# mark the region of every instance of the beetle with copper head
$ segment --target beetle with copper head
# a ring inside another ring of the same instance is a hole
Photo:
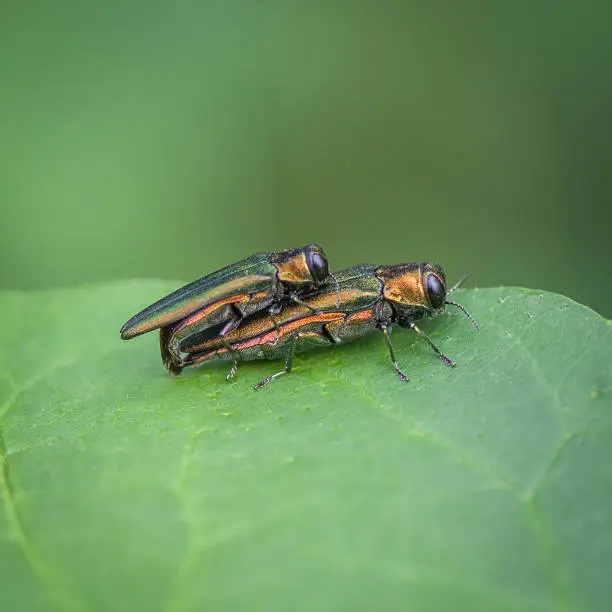
[[[181,341],[199,335],[214,327],[217,340],[222,346],[226,346],[224,338],[239,327],[245,318],[256,313],[262,313],[273,327],[277,327],[276,316],[290,303],[302,305],[310,311],[303,299],[313,293],[320,284],[329,277],[329,269],[327,259],[322,247],[312,244],[305,247],[270,253],[259,253],[201,278],[175,291],[149,306],[128,320],[120,330],[121,339],[126,340],[160,328],[160,347],[163,361],[171,374],[179,375],[184,364],[180,353]]]
[[[440,350],[416,323],[421,320],[435,316],[444,311],[446,305],[452,305],[462,310],[478,331],[478,325],[465,308],[447,297],[459,285],[447,290],[445,274],[440,266],[425,262],[383,266],[363,264],[335,273],[333,278],[323,282],[305,303],[295,303],[284,308],[273,325],[267,316],[256,314],[245,319],[240,326],[221,339],[213,333],[196,334],[182,338],[178,345],[183,357],[181,366],[197,365],[214,358],[234,361],[228,379],[235,374],[239,361],[285,358],[285,366],[283,370],[264,379],[254,387],[259,389],[278,377],[291,371],[294,352],[317,346],[333,345],[379,330],[384,336],[394,368],[402,381],[407,381],[408,377],[398,365],[390,336],[392,326],[396,324],[420,335],[439,356],[446,366],[455,366],[454,362]]]

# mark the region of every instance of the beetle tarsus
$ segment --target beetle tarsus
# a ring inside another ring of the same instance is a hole
[[[292,368],[293,355],[294,355],[296,344],[301,334],[298,333],[293,340],[289,346],[285,362],[285,369],[272,375],[265,378],[258,383],[254,387],[254,391],[262,388],[277,378],[283,375],[291,372]]]
[[[286,371],[282,371],[272,375],[271,375],[263,379],[258,383],[254,386],[254,390],[258,390],[264,387],[280,376],[287,373]]]
[[[409,378],[408,377],[401,369],[397,363],[398,362],[393,362],[396,372],[401,380],[404,382],[409,382]]]
[[[456,362],[455,362],[450,358],[446,355],[442,353],[440,353],[440,357],[444,365],[448,367],[454,367],[456,366]]]
[[[236,375],[238,367],[238,360],[234,359],[232,366],[226,376],[226,381],[229,381],[228,382]]]

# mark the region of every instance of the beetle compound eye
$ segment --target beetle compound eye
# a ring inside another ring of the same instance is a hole
[[[426,281],[427,292],[431,306],[435,309],[438,309],[444,306],[446,292],[443,284],[435,274],[429,274]]]
[[[325,257],[319,253],[315,252],[311,252],[308,261],[309,269],[313,278],[316,283],[319,283],[326,279],[329,273],[328,263]]]

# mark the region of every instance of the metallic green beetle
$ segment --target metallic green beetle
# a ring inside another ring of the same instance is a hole
[[[160,328],[160,345],[163,361],[171,374],[178,375],[182,367],[178,348],[182,338],[191,337],[215,327],[215,336],[221,339],[237,328],[246,317],[260,311],[266,311],[274,325],[274,316],[280,312],[285,304],[293,302],[303,304],[302,298],[313,292],[329,275],[328,263],[323,249],[317,245],[311,244],[305,247],[269,253],[259,253],[199,279],[177,290],[144,309],[126,322],[120,330],[121,338],[126,340]]]
[[[186,355],[182,361],[182,366],[196,365],[214,358],[234,361],[228,377],[234,376],[239,360],[272,359],[285,358],[285,369],[261,381],[255,388],[261,388],[279,376],[291,371],[293,355],[296,349],[303,350],[315,346],[332,345],[364,335],[376,329],[383,332],[394,367],[401,380],[408,381],[407,377],[397,364],[390,336],[391,328],[395,323],[421,335],[447,366],[455,366],[454,362],[440,351],[426,334],[417,326],[416,321],[434,316],[442,312],[447,304],[458,306],[478,330],[478,325],[465,308],[446,298],[458,285],[447,291],[444,272],[437,264],[421,263],[382,266],[363,264],[334,274],[334,283],[329,280],[321,285],[315,294],[306,299],[306,305],[296,304],[285,307],[274,326],[267,317],[255,315],[246,319],[240,327],[221,339],[211,334],[207,337],[195,336],[184,338],[178,347]]]

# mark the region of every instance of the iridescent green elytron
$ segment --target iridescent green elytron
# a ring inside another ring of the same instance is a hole
[[[312,244],[305,247],[270,253],[259,253],[199,279],[177,290],[144,309],[126,322],[120,330],[121,338],[126,340],[160,328],[160,344],[163,361],[171,374],[179,374],[183,365],[178,346],[184,339],[204,334],[211,328],[215,328],[215,335],[220,341],[238,327],[245,317],[261,312],[274,324],[274,317],[289,303],[303,304],[302,298],[312,294],[320,284],[328,278],[329,272],[327,259],[321,247]]]

